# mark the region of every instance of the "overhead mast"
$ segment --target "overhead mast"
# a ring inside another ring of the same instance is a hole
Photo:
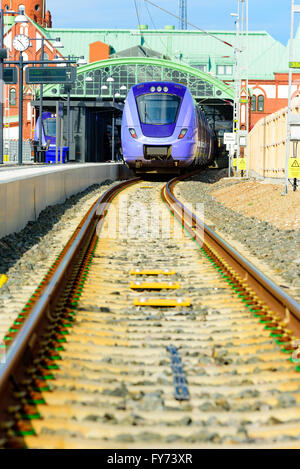
[[[179,18],[180,16],[179,25],[179,29],[183,30],[187,30],[187,0],[179,0]]]

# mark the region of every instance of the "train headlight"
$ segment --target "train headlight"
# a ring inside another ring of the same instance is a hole
[[[158,86],[157,89],[158,92],[161,92],[162,91],[162,87],[160,86]]]
[[[168,92],[169,91],[168,87],[164,87],[163,90],[164,92]]]
[[[150,90],[152,93],[155,92],[156,89],[153,85],[150,89]]]
[[[135,129],[133,128],[129,128],[129,131],[131,135],[134,139],[137,139],[137,135]]]
[[[183,128],[180,133],[178,137],[178,139],[183,139],[187,133],[188,131],[188,129],[187,128]]]

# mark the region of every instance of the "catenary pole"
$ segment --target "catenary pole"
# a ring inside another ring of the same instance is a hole
[[[23,158],[23,56],[21,51],[20,55],[19,64],[19,132],[18,153],[18,164],[22,166]]]
[[[286,123],[286,151],[285,174],[285,183],[284,194],[288,194],[289,176],[288,178],[289,166],[290,144],[291,135],[290,130],[291,103],[292,79],[292,69],[290,63],[293,59],[293,49],[294,27],[294,18],[295,4],[295,0],[291,0],[291,27],[290,34],[289,57],[289,74],[288,97],[288,103]]]
[[[42,148],[42,125],[43,105],[43,84],[41,84],[40,87],[39,106],[39,113],[40,117],[39,122],[39,162],[42,162],[42,153],[43,155]],[[41,61],[45,60],[44,59],[44,36],[42,36],[41,41]]]

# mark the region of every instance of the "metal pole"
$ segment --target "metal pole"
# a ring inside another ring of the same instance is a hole
[[[4,101],[4,87],[3,78],[4,70],[3,59],[1,56],[0,61],[0,164],[3,164],[3,145],[4,141],[3,136],[4,132],[3,131],[3,115],[4,105],[3,107]],[[1,9],[1,35],[0,46],[2,50],[4,47],[4,11],[5,10]]]
[[[246,88],[247,94],[246,117],[246,132],[247,130],[246,139],[246,143],[245,154],[247,167],[246,174],[247,179],[249,176],[249,7],[248,0],[246,0]]]
[[[113,87],[113,109],[112,126],[112,161],[114,161],[115,141],[115,124],[114,107],[115,102],[114,89],[114,85]]]
[[[71,124],[70,101],[71,89],[70,85],[68,85],[67,102],[67,120],[68,124],[67,135],[67,146],[69,149],[69,153],[70,155],[70,151],[71,131]]]
[[[289,65],[289,75],[288,98],[288,103],[286,129],[287,134],[286,135],[286,151],[285,174],[285,185],[284,194],[288,194],[288,189],[289,179],[288,174],[289,166],[290,144],[290,125],[291,105],[291,101],[292,79],[292,70]],[[289,58],[289,62],[292,62],[293,58],[293,49],[294,27],[294,14],[295,0],[291,0],[291,28],[290,39]]]
[[[237,174],[235,175],[239,176],[239,168],[240,148],[240,125],[241,109],[240,105],[241,87],[241,79],[240,75],[241,69],[240,71],[241,65],[241,55],[240,26],[241,11],[240,6],[240,0],[238,2],[238,7],[237,30],[237,84],[237,97],[236,95],[237,103],[237,164],[236,168]]]
[[[62,165],[63,161],[63,137],[64,123],[64,119],[62,116],[60,119],[60,162]]]
[[[238,12],[236,16],[236,37],[235,54],[236,58],[235,62],[235,75],[234,79],[235,83],[235,89],[234,108],[233,127],[233,131],[236,136],[235,146],[236,144],[236,150],[233,151],[233,158],[236,152],[236,159],[238,163],[239,151],[239,131],[240,123],[239,116],[240,118],[239,108],[240,84],[240,53],[239,30],[239,23],[240,19],[239,0],[238,3]],[[238,175],[238,166],[236,169],[236,175]]]
[[[18,164],[22,166],[23,158],[23,59],[22,52],[20,53],[19,66],[19,132],[18,153]]]
[[[39,107],[39,112],[40,116],[39,123],[39,162],[42,162],[42,125],[43,105],[43,84],[41,84],[40,87]],[[41,59],[43,62],[44,58],[44,37],[42,36],[41,42],[42,40],[41,47]]]
[[[59,119],[60,121],[59,114],[59,103],[57,100],[56,105],[56,155],[55,164],[59,163],[58,162],[58,154],[59,136]]]
[[[68,124],[67,131],[67,146],[69,149],[69,160],[70,158],[70,151],[71,133],[71,101],[70,103],[71,97],[71,85],[67,85],[67,126]],[[72,59],[71,58],[70,54],[68,57],[68,60]]]

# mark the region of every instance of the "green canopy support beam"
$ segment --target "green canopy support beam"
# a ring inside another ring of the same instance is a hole
[[[101,97],[112,97],[113,93],[127,94],[120,90],[122,86],[126,86],[127,91],[134,85],[138,83],[150,81],[168,81],[180,83],[187,85],[195,99],[200,100],[218,99],[219,100],[234,100],[234,89],[213,76],[188,65],[177,62],[156,58],[144,57],[146,58],[116,58],[92,63],[78,68],[76,85],[72,87],[71,96],[75,98],[85,98],[99,97],[101,92]],[[44,87],[44,93],[45,97],[53,98],[64,95],[64,87],[59,85],[50,85]],[[106,81],[110,77],[114,78],[113,84]],[[107,85],[107,89],[102,90],[103,85]]]

